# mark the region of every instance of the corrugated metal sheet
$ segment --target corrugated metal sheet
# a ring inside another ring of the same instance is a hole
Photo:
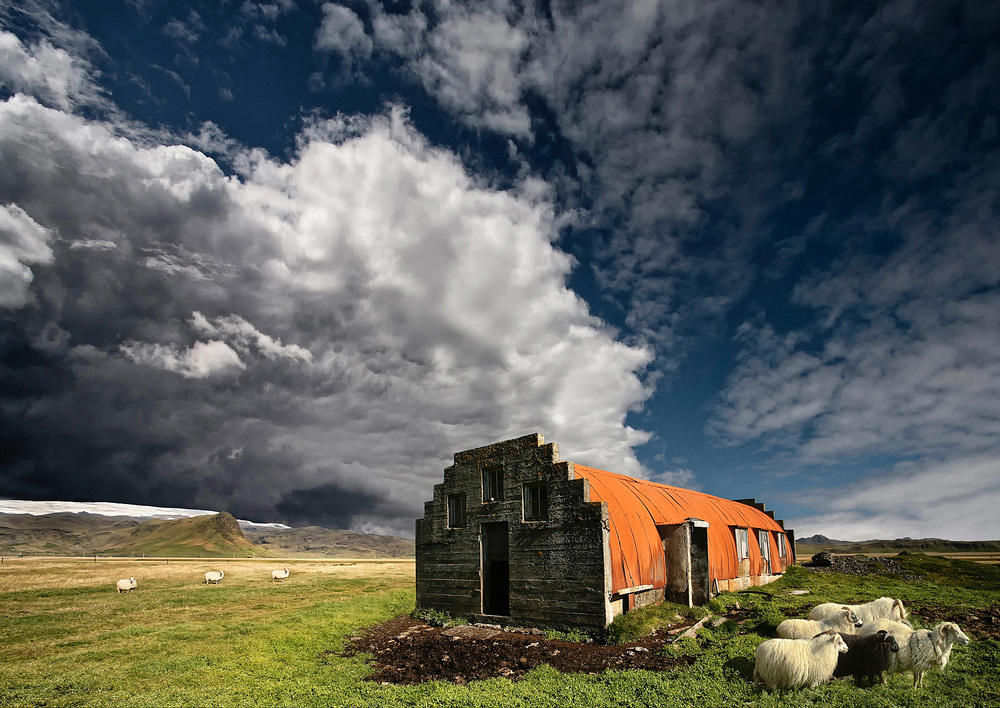
[[[775,534],[783,534],[784,530],[773,518],[752,506],[694,491],[655,483],[580,465],[574,465],[577,478],[588,478],[591,492],[590,500],[607,502],[609,513],[613,592],[646,584],[661,589],[666,583],[662,544],[657,526],[681,523],[692,517],[708,522],[708,544],[710,580],[736,578],[739,574],[734,527],[749,528],[750,575],[769,574],[772,568],[763,568],[756,530],[767,530],[773,568],[777,573],[782,571]]]

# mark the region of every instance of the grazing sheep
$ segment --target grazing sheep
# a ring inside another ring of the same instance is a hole
[[[883,597],[861,605],[848,605],[864,623],[869,623],[879,619],[888,619],[900,621],[906,618],[907,614],[901,600],[886,597]],[[822,603],[811,610],[808,616],[810,620],[821,620],[837,613],[845,605],[834,603]]]
[[[942,622],[932,630],[914,630],[900,623],[883,622],[880,628],[885,629],[895,636],[900,647],[892,667],[892,673],[913,672],[914,687],[921,686],[923,675],[928,669],[937,668],[944,669],[949,660],[952,647],[955,642],[967,646],[970,640],[954,622]]]
[[[283,580],[289,577],[289,569],[285,568],[280,570],[273,570],[271,574],[272,582],[276,580]]]
[[[133,577],[128,579],[121,579],[117,581],[116,587],[118,593],[125,592],[130,592],[137,587],[136,579]]]
[[[847,652],[847,646],[837,632],[830,630],[810,639],[770,639],[763,642],[756,650],[754,670],[754,687],[763,686],[770,690],[781,690],[815,686],[830,680],[837,665],[838,654]]]
[[[835,677],[854,676],[856,686],[860,687],[865,678],[869,679],[870,685],[875,686],[876,677],[881,684],[885,682],[883,672],[892,670],[894,654],[899,651],[899,645],[891,633],[882,628],[874,634],[862,636],[841,633],[841,636],[848,648],[848,652],[839,656],[838,664],[834,672]]]
[[[205,583],[209,583],[220,584],[224,576],[224,571],[210,571],[205,573]]]
[[[854,612],[847,606],[843,606],[839,612],[819,621],[804,619],[789,619],[780,623],[775,633],[779,638],[792,639],[808,639],[831,629],[835,631],[847,634],[855,634],[857,628],[863,625]]]

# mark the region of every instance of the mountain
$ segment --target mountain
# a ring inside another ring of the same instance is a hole
[[[825,549],[837,554],[863,553],[887,553],[904,551],[913,552],[936,553],[1000,553],[1000,541],[956,541],[934,538],[913,539],[908,537],[890,540],[873,539],[859,542],[834,540],[821,535],[816,535],[795,540],[798,553],[810,553]]]
[[[388,558],[411,557],[415,555],[414,540],[392,536],[368,534],[311,526],[309,527],[282,529],[268,529],[244,528],[246,536],[275,555],[318,555],[334,557],[345,557],[366,558],[379,557]]]
[[[83,513],[64,513],[37,515],[0,515],[0,552],[7,554],[17,553],[59,555],[139,555],[181,557],[187,556],[228,557],[269,556],[267,550],[256,546],[244,536],[236,519],[224,511],[219,514],[169,520],[155,519],[142,521],[126,517],[115,517]]]
[[[35,515],[29,514],[0,514],[0,554],[65,555],[136,555],[178,557],[255,557],[289,556],[384,558],[413,557],[415,552],[412,539],[309,527],[295,529],[273,524],[241,524],[227,512],[170,520],[121,517],[76,512]]]
[[[8,555],[19,553],[65,555],[92,555],[128,537],[140,521],[124,517],[113,517],[84,513],[56,513],[43,515],[23,514],[0,514],[0,552]]]
[[[270,556],[267,551],[253,544],[244,534],[235,518],[226,511],[212,516],[202,516],[173,520],[154,519],[146,521],[133,528],[129,536],[103,549],[108,555],[135,555],[191,557]]]
[[[796,538],[796,544],[800,546],[804,545],[815,546],[825,546],[823,547],[846,545],[853,543],[853,542],[830,539],[825,536],[817,534],[809,537],[801,538]]]

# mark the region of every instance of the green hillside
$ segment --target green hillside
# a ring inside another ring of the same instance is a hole
[[[7,554],[92,555],[109,546],[120,542],[131,534],[132,529],[139,525],[139,520],[123,517],[112,517],[83,513],[56,513],[43,515],[20,514],[12,515],[0,515],[0,553]]]
[[[112,555],[138,555],[184,557],[267,557],[271,555],[267,550],[255,545],[245,537],[236,519],[226,511],[212,516],[201,516],[175,520],[162,520],[156,519],[143,522],[134,528],[126,539],[105,548],[102,552]]]
[[[20,554],[33,555],[137,555],[183,557],[267,557],[271,555],[266,549],[255,545],[244,536],[235,518],[227,512],[175,520],[153,520],[141,521],[125,517],[111,517],[88,514],[64,513],[41,515],[0,515],[0,553],[8,555]]]

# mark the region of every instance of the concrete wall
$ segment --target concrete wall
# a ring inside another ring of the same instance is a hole
[[[589,501],[589,482],[574,478],[572,462],[559,461],[557,445],[544,443],[543,436],[535,434],[455,454],[455,463],[444,470],[444,481],[434,487],[434,499],[426,503],[424,518],[416,522],[416,592],[418,609],[434,609],[474,620],[543,628],[602,630],[611,619],[607,505]],[[500,617],[484,615],[484,583],[491,571],[483,566],[483,525],[507,522],[509,567],[509,615]],[[545,520],[525,519],[524,486],[544,482],[548,491],[548,514]],[[489,467],[503,469],[503,499],[483,501],[482,472]],[[466,494],[466,524],[460,528],[448,527],[448,496]]]

